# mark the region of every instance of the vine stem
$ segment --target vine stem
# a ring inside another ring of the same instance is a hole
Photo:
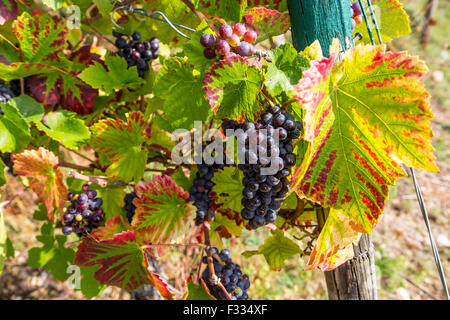
[[[97,184],[103,187],[110,185],[129,186],[127,185],[130,185],[120,181],[108,181],[102,178],[93,176],[89,176],[81,174],[73,170],[71,170],[69,174],[72,177],[76,179],[85,181]]]
[[[209,236],[210,226],[209,224],[206,220],[203,224],[203,228],[205,239],[205,244],[207,247],[206,251],[207,253],[207,259],[209,271],[210,276],[209,281],[219,286],[229,300],[233,300],[232,299],[227,291],[223,285],[217,278],[218,278],[214,272],[213,257],[211,249],[210,237]]]
[[[94,171],[94,168],[83,166],[75,164],[70,163],[62,160],[61,159],[58,165],[60,167],[64,167],[73,169],[78,170],[80,170],[92,172]]]
[[[180,247],[197,246],[204,246],[203,244],[199,243],[189,243],[187,244],[154,244],[142,246],[141,248],[144,249],[158,247]]]
[[[189,0],[180,0],[185,4],[189,7],[189,8],[200,20],[204,20],[213,31],[217,34],[218,34],[218,32],[214,25],[210,24],[209,20],[207,19],[205,15],[196,9],[193,3]]]

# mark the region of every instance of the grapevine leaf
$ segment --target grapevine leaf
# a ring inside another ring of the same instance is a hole
[[[221,208],[216,211],[214,219],[210,223],[210,233],[211,243],[217,243],[217,247],[222,247],[222,238],[230,238],[233,236],[240,237],[242,233],[243,227],[243,221],[240,217],[240,212],[236,212],[231,210],[225,210]]]
[[[56,278],[61,281],[65,281],[70,276],[67,272],[67,267],[73,264],[74,256],[74,250],[70,248],[66,248],[64,245],[68,237],[59,235],[55,237],[54,234],[54,228],[51,222],[46,222],[41,228],[41,234],[35,238],[44,245],[32,248],[28,251],[28,266],[35,268],[40,268],[44,267]]]
[[[9,104],[15,107],[19,112],[23,118],[27,123],[40,121],[44,113],[44,109],[42,105],[28,95],[21,95],[9,101]]]
[[[103,203],[102,208],[105,214],[105,219],[108,220],[114,217],[122,216],[123,211],[125,192],[123,187],[113,186],[108,186],[104,188],[103,187],[95,188],[97,190],[99,197],[103,198]]]
[[[15,47],[14,44],[5,38],[0,34],[0,63],[2,63],[8,65],[11,63],[20,61],[20,50]]]
[[[60,142],[68,148],[77,149],[88,142],[91,136],[88,128],[84,124],[82,120],[76,118],[76,114],[64,111],[60,111],[56,112],[47,113],[45,123],[41,122],[37,123],[38,128],[43,131],[49,136],[55,140]]]
[[[240,21],[245,11],[247,4],[247,0],[223,0],[219,1],[211,0],[199,0],[197,5],[200,10],[209,13],[207,14],[218,16],[225,20],[229,20],[233,21],[238,22]]]
[[[132,226],[139,232],[144,234],[144,241],[155,244],[164,243],[169,243],[182,239],[188,230],[193,211],[193,207],[191,203],[186,201],[189,195],[181,187],[177,186],[174,180],[168,176],[154,176],[152,180],[147,180],[140,183],[135,188],[138,198],[133,202],[136,206],[135,215],[132,222]]]
[[[112,162],[107,171],[108,176],[119,179],[125,182],[129,182],[134,179],[137,182],[141,180],[143,176],[146,164],[148,151],[142,148],[143,143],[148,139],[147,132],[147,124],[141,112],[132,112],[127,114],[127,123],[120,119],[112,119],[102,120],[94,125],[92,131],[94,135],[92,142],[92,147],[97,151],[104,153]]]
[[[164,107],[165,114],[167,118],[171,123],[173,128],[181,128],[192,129],[194,125],[194,121],[204,121],[209,118],[210,109],[204,95],[201,76],[187,58],[174,57],[165,61],[164,65],[159,71],[155,81],[154,94],[160,98],[165,100]]]
[[[99,281],[95,279],[95,272],[97,268],[96,266],[87,267],[83,266],[84,267],[80,267],[81,278],[80,285],[80,289],[84,296],[88,299],[98,296],[107,286],[106,285],[102,285]]]
[[[7,233],[4,219],[3,208],[7,202],[4,202],[0,203],[0,275],[3,273],[4,263],[7,257]]]
[[[361,235],[360,231],[362,231],[357,223],[341,212],[337,210],[331,209],[324,226],[312,250],[305,270],[311,270],[317,268],[322,271],[327,271],[332,270],[353,257],[354,253],[352,243],[357,244]]]
[[[18,8],[16,2],[17,1],[9,0],[0,0],[0,25],[4,25],[6,21],[13,20],[17,17],[18,13]]]
[[[6,182],[5,170],[6,166],[2,159],[0,159],[0,186],[3,186]]]
[[[92,231],[91,236],[97,239],[98,240],[105,240],[113,238],[115,234],[122,233],[120,232],[126,231],[121,219],[121,217],[117,216],[115,216],[105,222],[105,226],[100,227]]]
[[[212,296],[210,295],[209,291],[205,285],[203,283],[199,284],[195,284],[192,280],[193,279],[190,279],[186,281],[186,285],[187,291],[182,300],[217,300]]]
[[[188,57],[190,62],[197,68],[202,71],[209,69],[215,59],[207,59],[204,55],[205,46],[204,48],[200,41],[201,36],[205,33],[209,33],[215,35],[215,33],[208,25],[205,21],[202,21],[194,33],[190,35],[191,37],[190,41],[186,45],[184,48],[184,54]]]
[[[100,13],[105,16],[109,16],[113,9],[114,5],[114,3],[108,0],[94,0],[93,2],[95,3]]]
[[[203,81],[205,93],[211,107],[217,116],[221,118],[241,119],[243,114],[246,119],[253,120],[255,115],[260,111],[256,100],[263,81],[263,76],[255,66],[250,66],[245,58],[233,53],[227,53],[224,58],[213,65],[210,70],[206,73]]]
[[[0,152],[6,152],[17,151],[27,146],[29,141],[31,137],[29,127],[25,120],[22,117],[18,110],[9,102],[5,104],[0,104],[4,114],[0,118]]]
[[[121,89],[124,87],[135,89],[145,82],[139,77],[135,66],[130,68],[127,67],[127,62],[122,58],[118,56],[106,56],[105,61],[107,69],[100,63],[96,61],[85,70],[78,75],[80,79],[81,79],[95,89],[101,89],[107,94],[111,94],[115,90]]]
[[[404,11],[403,6],[398,0],[372,0],[372,4],[374,9],[375,18],[379,26],[382,39],[384,42],[388,42],[395,38],[412,33],[409,24],[409,18],[406,12]],[[357,25],[354,32],[361,32],[365,43],[369,42],[370,40],[366,24],[363,22]],[[368,22],[370,27],[374,32],[375,38],[376,36],[371,13],[366,6],[366,12],[368,16]]]
[[[52,66],[42,63],[30,63],[16,62],[8,65],[6,64],[0,63],[0,70],[1,78],[8,81],[21,78],[25,78],[32,75],[41,74],[60,73],[64,71],[56,67]]]
[[[65,0],[42,0],[42,3],[53,10],[55,10],[55,11],[63,7]]]
[[[387,199],[389,187],[400,177],[406,175],[398,162],[402,161],[409,166],[432,171],[438,171],[430,140],[432,132],[428,122],[433,116],[430,110],[428,101],[429,95],[419,80],[427,70],[423,62],[403,52],[396,53],[386,52],[384,45],[376,46],[364,46],[360,45],[346,52],[345,59],[333,68],[336,55],[317,61],[313,61],[311,69],[305,72],[296,89],[295,96],[305,110],[305,139],[310,142],[299,172],[295,178],[295,188],[298,194],[323,205],[339,209],[359,224],[368,234],[378,220]]]
[[[271,269],[279,271],[282,267],[285,261],[294,255],[302,253],[302,251],[298,245],[293,241],[285,236],[283,231],[279,230],[271,231],[272,235],[265,240],[264,244],[259,247],[257,251],[248,251],[243,253],[244,257],[249,257],[258,254],[263,254],[265,258]]]
[[[36,18],[32,17],[29,13],[25,12],[13,23],[13,31],[19,43],[22,53],[23,61],[31,63],[36,62],[45,62],[51,60],[61,61],[64,59],[63,50],[65,49],[66,43],[65,38],[68,31],[66,24],[63,20],[58,21],[50,15],[42,15]]]
[[[309,61],[303,54],[299,54],[291,44],[285,44],[269,52],[269,55],[272,61],[267,68],[265,84],[269,93],[276,96],[284,92],[288,95],[298,83],[302,76],[302,72],[310,67]]]
[[[281,34],[283,34],[288,31],[291,25],[290,20],[289,14],[287,11],[283,12],[280,12],[276,10],[273,10],[262,7],[255,7],[247,10],[244,14],[243,19],[250,27],[256,31],[258,35],[257,42],[260,42]]]
[[[242,184],[243,176],[244,178],[242,171],[236,169],[231,167],[225,167],[224,170],[217,172],[212,179],[215,184],[213,190],[217,195],[216,203],[221,204],[221,208],[229,209],[240,212],[242,208],[242,192],[244,188]]]
[[[171,299],[172,295],[163,281],[158,275],[151,272],[146,258],[145,253],[136,241],[136,235],[134,231],[128,231],[116,235],[111,239],[103,240],[99,241],[90,237],[85,237],[82,241],[78,248],[75,259],[75,264],[82,266],[89,266],[100,265],[100,267],[95,273],[95,278],[102,284],[117,286],[129,291],[133,291],[145,284],[151,284],[155,286],[166,299]]]
[[[55,206],[60,209],[64,208],[64,203],[67,198],[67,188],[64,182],[64,176],[60,168],[55,168],[58,166],[59,162],[58,158],[51,152],[41,147],[37,150],[26,150],[19,154],[13,155],[14,163],[14,172],[17,174],[28,178],[30,188],[37,194],[39,198],[46,206],[48,217],[52,222],[54,221],[53,208]]]

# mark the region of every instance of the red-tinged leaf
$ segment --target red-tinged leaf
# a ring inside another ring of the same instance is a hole
[[[429,95],[419,80],[427,70],[425,63],[403,52],[397,53],[385,52],[385,46],[364,46],[360,45],[348,51],[343,61],[334,66],[336,55],[317,61],[313,61],[310,69],[304,72],[294,94],[306,112],[304,120],[305,138],[309,143],[305,156],[294,178],[296,182],[295,189],[300,196],[308,198],[314,202],[340,210],[358,223],[366,232],[370,232],[382,213],[390,187],[400,177],[406,175],[400,165],[400,161],[417,168],[438,172],[430,140],[432,132],[428,122],[433,116],[430,110],[428,101]]]
[[[79,91],[80,97],[76,97],[72,89],[69,89],[66,94],[62,93],[61,102],[60,102],[63,109],[69,110],[81,115],[89,114],[93,112],[95,105],[94,106],[95,99],[99,94],[98,90],[93,88],[88,85],[81,85],[76,85],[77,91]]]
[[[157,244],[162,243],[170,243],[180,240],[186,233],[190,225],[190,221],[194,209],[191,203],[186,201],[189,196],[189,194],[179,187],[171,177],[167,176],[154,176],[153,180],[148,180],[140,183],[135,188],[138,197],[133,202],[136,206],[136,212],[131,225],[143,236],[145,242]]]
[[[263,41],[271,37],[283,34],[289,30],[290,26],[290,19],[288,11],[282,12],[275,10],[273,10],[262,7],[257,7],[255,8],[248,9],[243,17],[243,19],[250,27],[256,31],[258,35],[257,42]]]
[[[112,218],[105,222],[105,226],[104,227],[100,227],[92,231],[91,236],[98,240],[105,240],[113,238],[116,234],[117,234],[127,230],[126,229],[124,225],[120,216],[116,216]]]
[[[168,289],[167,286],[160,276],[151,272],[144,251],[136,241],[136,235],[134,231],[129,231],[114,235],[113,239],[100,240],[90,237],[84,237],[78,248],[75,259],[75,264],[82,266],[89,266],[100,265],[100,267],[95,273],[95,278],[102,284],[117,286],[129,291],[133,291],[145,284],[152,284],[160,291],[161,295],[167,299],[171,299],[172,295]]]
[[[65,22],[49,15],[44,15],[37,17],[33,17],[25,11],[23,14],[16,19],[13,25],[13,31],[20,45],[24,62],[41,62],[56,61],[60,62],[65,60],[63,52],[66,46],[66,36],[68,32],[68,29]]]
[[[62,81],[60,79],[51,87],[47,89],[47,82],[46,84],[47,77],[43,77],[35,75],[27,78],[26,85],[26,91],[34,98],[39,102],[43,104],[46,109],[52,109],[59,103],[61,98],[60,89]]]
[[[47,209],[47,213],[50,220],[54,223],[54,217],[53,212],[55,205],[61,214],[68,191],[64,181],[64,176],[60,168],[56,168],[59,163],[58,158],[51,152],[41,147],[37,150],[26,150],[19,154],[15,154],[13,157],[14,161],[14,172],[17,174],[28,178],[30,187],[38,196],[40,200],[44,203]]]
[[[6,21],[13,20],[17,17],[18,13],[18,8],[16,2],[13,0],[0,0],[0,25],[4,25]]]
[[[143,143],[149,138],[147,131],[148,123],[145,121],[144,116],[141,112],[132,112],[127,114],[127,123],[119,119],[112,119],[102,120],[95,124],[92,131],[94,135],[92,142],[92,147],[97,151],[104,153],[112,162],[107,171],[108,176],[119,179],[126,182],[133,180],[140,181],[143,176],[147,159],[148,151],[142,148]]]
[[[304,270],[312,270],[316,268],[322,271],[327,271],[332,270],[353,257],[354,253],[352,244],[357,244],[363,231],[357,223],[346,215],[337,210],[331,209],[328,216],[325,224],[313,248],[306,266]]]
[[[252,120],[261,109],[257,102],[257,96],[262,85],[263,76],[259,70],[254,66],[249,65],[248,60],[234,53],[228,53],[219,61],[212,66],[209,72],[206,73],[203,82],[205,93],[211,107],[216,115],[221,118],[241,119],[243,115],[247,119]]]

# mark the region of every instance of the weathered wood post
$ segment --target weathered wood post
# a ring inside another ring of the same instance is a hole
[[[350,0],[287,0],[290,15],[292,35],[294,47],[299,51],[303,50],[317,39],[320,43],[325,56],[329,56],[329,48],[334,37],[341,41],[343,49],[350,49],[353,44],[352,38]],[[369,235],[365,234],[361,237],[359,245],[354,247],[355,257],[334,270],[325,273],[329,299],[336,300],[368,300],[377,299],[377,294],[373,244]]]

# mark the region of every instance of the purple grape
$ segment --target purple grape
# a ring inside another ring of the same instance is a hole
[[[97,195],[97,191],[95,190],[88,190],[90,191],[86,191],[88,192],[86,193],[89,199],[94,199]]]
[[[233,30],[231,26],[227,24],[224,24],[219,27],[219,35],[222,39],[226,39],[230,38],[233,33]]]
[[[216,57],[216,55],[215,50],[214,50],[210,48],[205,48],[204,51],[204,56],[208,59],[212,59]]]
[[[239,45],[236,50],[238,54],[244,57],[249,56],[250,56],[251,50],[251,44],[245,41],[241,41]]]
[[[64,226],[62,230],[64,235],[70,235],[72,233],[73,229],[71,226]]]
[[[200,39],[200,43],[206,48],[211,48],[214,46],[216,39],[216,37],[212,34],[208,33],[204,33],[201,37]]]
[[[83,193],[78,196],[78,201],[82,204],[86,203],[88,200],[88,196],[85,194]]]
[[[84,184],[82,187],[82,191],[85,192],[87,192],[89,189],[89,184]]]
[[[353,15],[354,15],[358,16],[362,14],[362,10],[360,4],[357,2],[352,2],[351,7],[353,10]]]
[[[230,52],[230,46],[228,42],[224,40],[220,39],[217,45],[217,50],[220,55],[224,55]]]

